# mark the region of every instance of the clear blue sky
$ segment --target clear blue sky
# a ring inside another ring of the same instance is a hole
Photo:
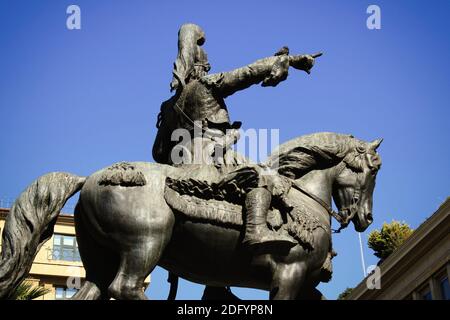
[[[324,52],[310,76],[292,69],[289,79],[275,88],[254,87],[227,99],[232,120],[242,120],[245,128],[279,128],[281,142],[311,132],[330,131],[353,134],[358,138],[369,140],[381,137],[385,139],[379,151],[383,160],[374,196],[374,224],[362,235],[365,244],[370,231],[393,219],[403,220],[416,227],[435,211],[450,193],[449,138],[450,58],[450,1],[225,1],[168,1],[157,4],[149,1],[101,0],[42,1],[0,0],[0,117],[2,128],[0,139],[0,198],[14,198],[37,177],[50,171],[67,171],[86,176],[100,168],[122,160],[152,161],[151,149],[155,133],[155,120],[161,102],[169,97],[172,64],[177,54],[177,30],[184,22],[195,22],[204,28],[207,37],[206,48],[214,72],[230,70],[274,53],[283,45],[288,45],[293,53]],[[334,298],[347,287],[355,286],[363,278],[356,232],[351,227],[333,238],[338,255],[334,260],[334,276],[331,282],[319,287],[328,298]],[[161,299],[167,296],[166,272],[158,268],[153,274],[153,281],[147,293],[151,298]],[[66,27],[66,7],[74,3],[81,7],[82,30],[69,31]],[[367,30],[366,25],[366,9],[371,3],[381,6],[382,30]],[[178,298],[199,299],[204,287],[183,281],[180,285]],[[233,289],[242,298],[267,298],[267,293],[249,289]],[[364,251],[367,265],[378,262],[366,245]]]

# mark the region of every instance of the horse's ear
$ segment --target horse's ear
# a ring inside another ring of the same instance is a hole
[[[377,150],[377,149],[383,141],[382,137],[381,139],[377,139],[369,143],[369,148],[375,151]]]

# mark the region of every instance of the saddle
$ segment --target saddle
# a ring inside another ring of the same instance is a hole
[[[184,179],[173,179],[169,177],[166,178],[166,186],[164,194],[165,200],[172,209],[189,220],[213,224],[226,227],[230,227],[241,231],[244,224],[245,205],[244,207],[245,195],[249,186],[256,186],[257,182],[250,169],[243,179],[246,183],[237,183],[234,175],[227,179],[223,180],[219,183],[213,183],[192,178]],[[302,244],[309,249],[313,249],[313,231],[320,227],[327,230],[316,217],[309,213],[302,203],[295,206],[289,213],[284,208],[280,207],[273,201],[267,216],[267,221],[268,227],[275,231],[286,232]]]
[[[164,197],[169,206],[189,219],[194,220],[207,222],[213,224],[227,226],[237,228],[241,228],[244,223],[243,214],[245,209],[244,206],[245,195],[247,190],[234,179],[228,179],[219,183],[213,183],[192,178],[186,179],[173,179],[167,176]],[[274,207],[268,213],[268,221],[269,226],[275,229],[280,227],[283,223],[280,211]],[[247,187],[258,183],[252,180],[252,175],[247,175]]]

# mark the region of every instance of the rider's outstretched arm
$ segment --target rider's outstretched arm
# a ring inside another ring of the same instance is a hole
[[[262,86],[275,86],[279,83],[287,78],[289,66],[308,72],[308,74],[314,63],[314,58],[309,55],[292,56],[286,55],[278,55],[261,59],[244,67],[239,68],[229,72],[224,72],[205,76],[200,81],[212,87],[219,92],[221,96],[226,97],[240,90],[246,89],[252,85],[262,83]]]

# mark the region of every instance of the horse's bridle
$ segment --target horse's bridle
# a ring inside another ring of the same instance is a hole
[[[350,222],[356,214],[358,210],[358,207],[361,190],[361,185],[358,179],[358,186],[354,190],[352,197],[351,204],[348,206],[340,209],[339,212],[334,211],[331,206],[315,195],[307,191],[300,186],[297,182],[293,182],[292,186],[296,189],[304,194],[318,203],[328,212],[330,216],[334,217],[340,225],[339,229],[335,230],[332,229],[333,233],[340,233],[341,230],[347,227]],[[346,167],[344,166],[342,170]]]

